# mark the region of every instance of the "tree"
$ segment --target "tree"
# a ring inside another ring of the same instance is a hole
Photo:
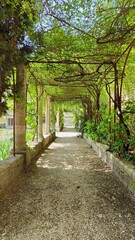
[[[12,73],[12,69],[17,66],[15,65],[19,62],[26,62],[27,58],[27,57],[32,51],[32,43],[30,39],[30,32],[32,31],[33,23],[36,19],[35,1],[34,0],[28,1],[24,1],[24,0],[20,2],[13,0],[15,1],[5,1],[1,0],[0,13],[1,11],[0,18],[0,33],[1,31],[0,40],[1,44],[0,51],[0,67],[1,65],[0,72],[0,113],[5,112],[6,108],[6,98],[5,91],[9,88],[11,75]]]

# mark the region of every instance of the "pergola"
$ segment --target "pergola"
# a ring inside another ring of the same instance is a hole
[[[94,121],[97,126],[100,122],[100,100],[102,89],[105,93],[106,99],[104,104],[110,114],[114,111],[114,125],[116,122],[116,117],[121,126],[125,128],[125,136],[130,140],[130,131],[124,119],[122,106],[123,94],[123,85],[125,81],[129,82],[125,72],[130,53],[134,58],[134,48],[135,44],[134,33],[135,26],[134,21],[134,10],[135,8],[133,0],[120,2],[110,1],[61,1],[57,0],[53,3],[50,1],[39,1],[39,3],[23,1],[22,4],[15,2],[7,4],[3,0],[1,10],[1,23],[2,32],[0,39],[2,46],[0,49],[1,53],[0,84],[1,89],[0,96],[0,107],[5,109],[5,103],[3,104],[2,99],[5,93],[8,89],[8,79],[14,69],[16,69],[16,78],[13,77],[14,93],[14,154],[27,151],[26,136],[27,95],[27,73],[30,69],[31,77],[33,81],[37,81],[39,98],[37,103],[38,107],[37,141],[43,140],[43,135],[49,133],[50,125],[50,110],[53,115],[53,101],[62,102],[74,100],[81,102],[87,113],[87,118]],[[43,90],[46,86],[53,87],[60,89],[58,93],[47,92],[43,95]],[[43,134],[43,107],[45,101],[46,103],[45,117],[46,119],[46,132]],[[36,75],[36,68],[39,63],[42,67],[43,74]],[[58,111],[56,120],[58,129],[60,129],[59,123],[60,111]],[[54,129],[55,120],[53,120],[51,128]],[[49,76],[48,81],[45,75],[47,71]],[[111,133],[111,124],[108,129]]]

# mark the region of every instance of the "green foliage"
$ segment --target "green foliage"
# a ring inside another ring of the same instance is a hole
[[[89,120],[86,122],[86,126],[84,131],[86,131],[84,132],[88,134],[87,135],[93,139],[93,140],[98,141],[97,128],[94,122]]]
[[[135,149],[135,136],[132,136],[130,140],[130,144],[132,149]]]
[[[120,155],[123,151],[123,140],[122,139],[117,137],[115,141],[114,141],[110,147],[109,151],[117,153]]]
[[[0,114],[7,112],[7,94],[9,93],[9,89],[11,89],[11,85],[10,80],[12,74],[12,70],[18,62],[26,62],[26,60],[33,50],[33,43],[31,38],[32,32],[34,36],[33,25],[36,21],[37,11],[35,8],[35,0],[26,1],[24,0],[19,1],[13,0],[14,1],[9,0],[5,1],[6,0],[1,0],[0,9],[0,44],[1,42],[0,51]]]
[[[98,125],[93,121],[88,120],[87,125],[85,129],[86,133],[96,141],[99,141],[109,145],[112,137],[112,135],[109,131],[109,127],[110,123],[112,126],[113,115],[107,115],[106,111],[104,108],[105,113],[104,111],[101,115],[101,119]]]
[[[125,112],[124,115],[125,122],[126,122],[130,130],[131,135],[129,140],[130,144],[130,148],[133,149],[135,149],[135,101],[127,101],[124,103],[123,110]]]
[[[102,114],[102,119],[98,125],[97,128],[98,141],[100,141],[104,143],[109,145],[112,137],[110,132],[109,131],[109,127],[110,123],[112,126],[112,123],[113,115]]]
[[[130,112],[134,112],[135,114],[135,101],[126,101],[124,104],[124,110],[130,113]]]
[[[26,141],[28,145],[30,145],[34,139],[36,134],[37,133],[33,130],[32,129],[30,130],[27,129],[26,136]]]
[[[108,145],[108,150],[112,152],[114,152],[120,156],[123,157],[134,164],[135,164],[134,158],[135,160],[135,155],[130,153],[125,150],[125,145],[126,147],[129,143],[132,149],[135,149],[135,138],[134,134],[129,140],[127,137],[126,130],[125,132],[125,128],[122,124],[121,126],[118,121],[114,124],[113,123],[113,118],[114,118],[113,114],[109,116],[105,113],[107,112],[103,112],[102,115],[102,119],[97,126],[94,121],[92,121],[88,120],[85,129],[85,131],[89,137],[91,137],[93,140],[102,142],[103,143]],[[111,131],[109,131],[110,125],[111,123]]]
[[[132,183],[131,186],[134,190],[135,188],[135,183]]]
[[[35,137],[37,133],[37,122],[36,122],[37,120],[36,105],[35,101],[32,101],[32,98],[30,102],[29,100],[27,103],[27,115],[26,120],[27,124],[26,139],[26,140],[28,144],[32,142],[32,141]],[[34,90],[32,94],[33,94],[34,97]]]
[[[87,121],[87,116],[85,115],[83,115],[79,117],[80,122],[79,127],[79,132],[83,135],[84,134]]]
[[[10,155],[10,152],[13,146],[13,142],[12,139],[4,139],[0,141],[0,160],[4,160],[6,158]]]

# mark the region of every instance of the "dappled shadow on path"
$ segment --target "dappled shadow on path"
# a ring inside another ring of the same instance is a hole
[[[105,168],[101,169],[94,169],[93,167],[93,163],[91,166],[91,161],[95,162],[94,161],[94,159],[98,157],[97,156],[93,150],[91,149],[92,154],[89,155],[88,150],[91,147],[87,146],[83,146],[84,140],[78,137],[78,132],[73,129],[64,129],[64,131],[62,132],[57,133],[57,138],[55,142],[49,146],[47,150],[43,153],[41,155],[37,162],[37,167],[39,167],[51,169],[56,168],[66,170],[75,170],[79,169],[88,171],[91,169],[94,171],[100,171],[107,172],[112,170],[106,166]],[[87,160],[90,158],[90,161]]]
[[[77,132],[70,129],[59,134],[55,142],[50,145],[48,149],[44,151],[36,163],[18,178],[18,180],[0,201],[0,235],[2,240],[40,240],[44,239],[51,240],[120,240],[126,239],[133,240],[135,227],[134,203],[131,199],[123,185],[118,180],[107,166],[100,159],[97,155],[83,139],[77,137]]]

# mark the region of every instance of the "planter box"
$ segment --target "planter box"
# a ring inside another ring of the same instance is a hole
[[[99,157],[101,157],[102,160],[109,165],[112,170],[119,179],[126,187],[128,190],[132,195],[135,199],[135,189],[133,189],[132,184],[135,183],[135,166],[132,165],[125,160],[123,158],[122,160],[118,158],[118,157],[111,153],[112,152],[107,151],[108,147],[108,146],[105,145],[100,143],[96,142],[90,138],[87,138],[87,137],[84,133],[84,137],[93,149],[98,153]]]

